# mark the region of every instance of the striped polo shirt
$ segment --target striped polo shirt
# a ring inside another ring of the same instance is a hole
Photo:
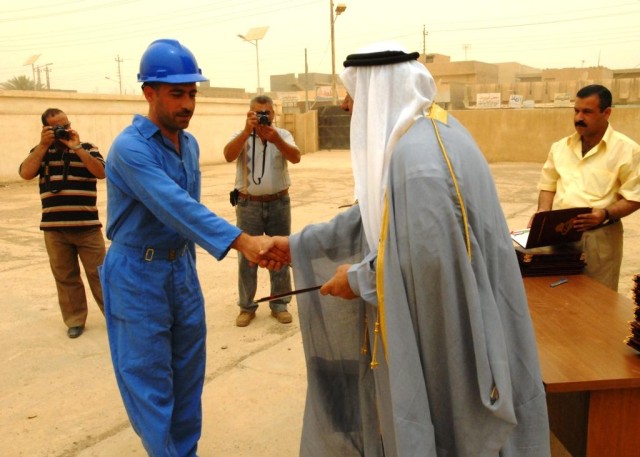
[[[63,150],[57,150],[55,144],[50,147],[41,164],[39,175],[39,184],[42,207],[42,217],[40,225],[40,230],[79,229],[101,227],[96,204],[97,198],[97,178],[88,170],[76,153],[69,149]],[[96,146],[89,143],[82,143],[82,147],[104,164],[104,160]]]

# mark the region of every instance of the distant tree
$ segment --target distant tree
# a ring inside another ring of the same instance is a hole
[[[3,83],[0,83],[0,87],[7,90],[44,90],[44,86],[40,83],[37,83],[33,80],[23,75],[21,75],[10,79]]]

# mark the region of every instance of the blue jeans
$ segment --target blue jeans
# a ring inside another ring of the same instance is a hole
[[[256,236],[265,234],[272,236],[279,235],[286,236],[290,235],[291,227],[291,216],[290,197],[287,195],[270,202],[250,201],[242,198],[238,200],[236,207],[237,226],[245,233]],[[239,299],[238,304],[242,311],[255,312],[258,306],[254,301],[257,287],[257,266],[250,267],[248,260],[240,253],[238,257],[239,265],[238,285],[239,291]],[[289,267],[287,266],[278,271],[270,271],[270,296],[291,291],[291,281]],[[269,303],[271,310],[275,312],[285,311],[292,297],[286,297]]]

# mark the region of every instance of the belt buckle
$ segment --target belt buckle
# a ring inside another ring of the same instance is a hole
[[[171,249],[168,251],[168,255],[167,257],[169,261],[175,261],[177,257],[177,252],[175,249]]]
[[[144,255],[144,260],[148,262],[151,262],[153,259],[155,252],[156,251],[152,248],[147,248]]]

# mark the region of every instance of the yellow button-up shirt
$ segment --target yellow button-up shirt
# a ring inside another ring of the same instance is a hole
[[[604,208],[622,198],[640,203],[640,145],[623,134],[617,132],[609,125],[601,141],[583,156],[580,136],[577,132],[553,144],[543,168],[537,189],[555,193],[552,209],[560,209],[585,206],[595,208]]]

